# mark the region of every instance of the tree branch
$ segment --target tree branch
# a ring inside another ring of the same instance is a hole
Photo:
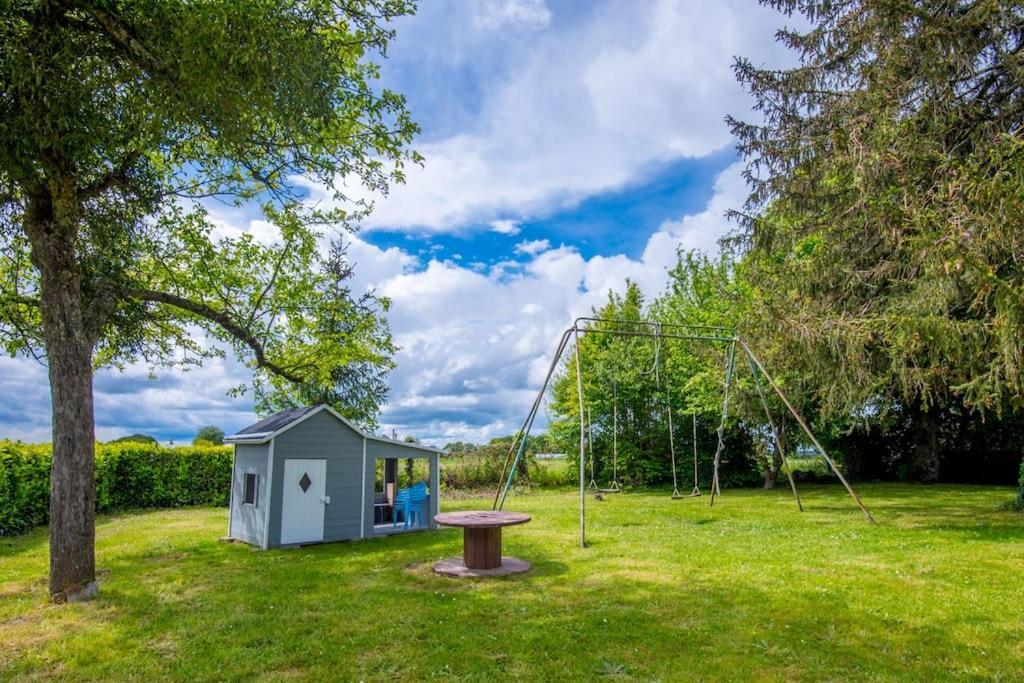
[[[297,384],[305,384],[304,378],[268,359],[263,345],[252,332],[237,322],[229,315],[200,302],[196,302],[177,295],[159,291],[140,289],[123,289],[122,293],[125,297],[155,303],[168,305],[196,315],[216,324],[237,340],[250,348],[254,355],[257,366],[265,369],[287,380]]]
[[[92,183],[82,189],[81,196],[85,199],[96,197],[107,190],[116,186],[123,187],[129,182],[128,174],[140,157],[138,150],[133,150],[126,155],[118,165]]]
[[[132,27],[122,22],[120,18],[92,2],[80,2],[79,5],[94,19],[104,32],[110,36],[116,45],[120,46],[126,53],[130,57],[144,68],[155,73],[166,74],[170,72],[167,66],[162,62],[140,41]]]
[[[34,307],[38,308],[40,304],[38,299],[16,294],[5,294],[0,296],[0,302],[6,304],[10,304]]]

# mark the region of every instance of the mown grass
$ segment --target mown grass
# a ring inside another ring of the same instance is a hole
[[[137,679],[153,680],[462,678],[475,680],[597,678],[758,680],[849,680],[1024,679],[1024,516],[997,508],[1014,493],[1009,488],[861,486],[861,493],[881,524],[870,527],[837,486],[803,487],[807,513],[797,513],[785,491],[729,491],[712,512],[706,497],[672,502],[662,493],[625,494],[589,503],[591,547],[576,547],[577,512],[572,491],[545,491],[516,496],[507,507],[533,513],[533,523],[506,531],[505,552],[534,562],[532,573],[500,580],[462,581],[432,575],[431,562],[458,553],[462,543],[457,529],[267,553],[216,541],[226,527],[225,509],[189,509],[102,517],[97,540],[102,597],[85,605],[55,606],[46,603],[46,531],[0,541],[0,678]],[[448,501],[445,509],[481,507],[483,500]]]

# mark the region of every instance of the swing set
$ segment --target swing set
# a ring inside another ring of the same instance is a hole
[[[763,376],[868,520],[874,525],[875,520],[801,416],[749,346],[735,331],[728,327],[580,317],[562,335],[547,374],[526,418],[511,444],[504,463],[492,509],[501,511],[512,486],[517,469],[524,455],[526,442],[552,377],[569,344],[573,342],[579,412],[579,545],[586,548],[586,493],[621,493],[622,488],[618,480],[618,401],[617,382],[612,381],[612,481],[608,487],[600,488],[596,482],[593,448],[593,428],[589,406],[585,401],[582,378],[583,366],[580,350],[580,335],[601,334],[624,338],[650,338],[654,344],[654,362],[651,371],[655,378],[655,385],[661,395],[661,346],[665,339],[723,345],[725,352],[725,383],[709,493],[711,508],[721,495],[719,473],[733,382],[737,349],[745,356],[776,452],[780,458],[798,509],[804,509],[784,453],[762,384]],[[691,410],[693,431],[694,486],[689,494],[680,493],[679,488],[670,385],[666,377],[664,394],[673,482],[672,499],[694,498],[702,495],[698,481],[697,423],[696,410]],[[586,475],[587,454],[589,457],[589,482]]]
[[[606,488],[600,488],[595,481],[595,464],[593,450],[593,424],[590,407],[587,407],[587,422],[590,481],[587,489],[601,493],[618,493],[623,492],[618,482],[618,416],[617,373],[613,371],[612,391],[612,483]],[[669,445],[673,483],[672,499],[677,499],[701,496],[698,482],[698,467],[696,411],[692,412],[693,428],[694,485],[690,493],[682,495],[679,491],[671,397],[666,379],[666,403],[665,412],[667,412]],[[660,390],[660,361],[661,335],[655,339],[654,363],[650,372],[641,374],[654,374],[656,387]]]

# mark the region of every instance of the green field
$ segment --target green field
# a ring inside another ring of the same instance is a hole
[[[572,491],[544,491],[511,498],[509,508],[534,513],[533,523],[506,531],[506,552],[535,562],[534,572],[501,580],[463,581],[432,575],[430,562],[459,552],[460,532],[451,530],[291,550],[260,551],[216,540],[226,529],[226,509],[188,509],[101,517],[97,541],[102,597],[86,605],[58,606],[47,604],[45,530],[0,542],[0,679],[54,676],[71,679],[214,680],[262,677],[319,680],[459,678],[481,680],[574,678],[824,680],[1024,679],[1024,516],[997,508],[1014,494],[1010,488],[876,485],[860,489],[880,523],[870,527],[838,487],[803,487],[807,513],[797,513],[785,491],[728,491],[713,512],[706,498],[672,501],[662,494],[626,494],[591,503],[590,548],[576,547],[577,512]],[[444,509],[480,507],[482,499],[445,503]]]

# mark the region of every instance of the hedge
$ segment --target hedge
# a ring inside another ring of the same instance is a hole
[[[151,444],[133,443],[97,444],[95,472],[97,512],[137,508],[164,508],[188,505],[224,506],[228,504],[231,478],[232,449],[228,446],[166,448]],[[0,536],[20,533],[48,522],[49,494],[49,479],[51,456],[49,444],[30,445],[0,440]]]

